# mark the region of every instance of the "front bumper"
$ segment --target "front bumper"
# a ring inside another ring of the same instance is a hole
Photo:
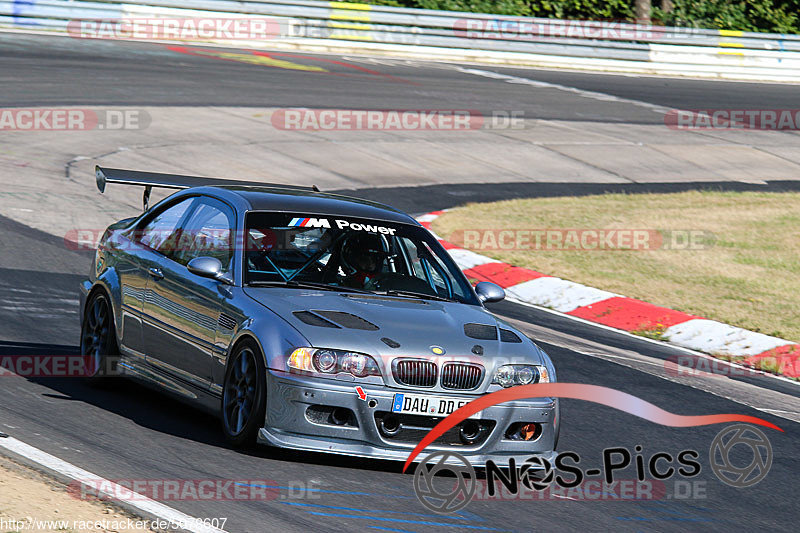
[[[268,393],[265,427],[259,431],[259,442],[279,447],[302,450],[343,454],[361,457],[405,461],[420,439],[401,441],[388,437],[379,430],[376,413],[391,412],[395,393],[427,394],[423,390],[395,389],[384,386],[363,385],[353,382],[314,378],[275,371],[267,371]],[[437,442],[427,447],[417,460],[421,460],[433,451],[446,450],[459,453],[475,466],[483,466],[488,459],[504,465],[512,456],[519,464],[532,456],[540,456],[553,463],[555,456],[554,448],[558,432],[557,420],[558,400],[550,398],[536,398],[522,401],[509,402],[488,408],[482,412],[480,420],[494,425],[479,442],[472,444]],[[338,425],[322,422],[308,415],[309,411],[325,407],[349,409],[354,415],[353,425]],[[535,440],[512,440],[506,437],[506,430],[515,422],[538,423],[542,431]],[[474,399],[476,395],[458,394],[443,394],[438,392],[432,394],[463,399]],[[365,400],[360,399],[355,389],[359,384],[367,395]]]

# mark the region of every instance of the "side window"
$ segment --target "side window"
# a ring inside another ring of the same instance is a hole
[[[411,272],[410,273],[416,277],[424,281],[428,281],[418,252],[416,244],[410,239],[403,237],[399,238],[407,254],[407,259],[410,263],[409,268]]]
[[[431,284],[437,293],[442,296],[452,297],[455,295],[462,297],[466,296],[458,285],[454,285],[449,277],[446,273],[447,269],[441,262],[440,258],[425,243],[421,243],[421,247],[416,244],[404,239],[407,243],[406,249],[408,253],[415,276],[426,281]]]
[[[166,209],[157,215],[146,224],[142,229],[138,231],[138,239],[139,243],[153,250],[168,256],[172,255],[176,248],[176,243],[178,236],[177,228],[187,213],[189,208],[194,201],[194,198],[189,198],[178,203]]]
[[[186,266],[194,258],[203,256],[214,257],[220,260],[224,270],[229,270],[232,257],[234,217],[231,211],[225,204],[210,198],[202,198],[182,228],[176,253],[172,259]]]

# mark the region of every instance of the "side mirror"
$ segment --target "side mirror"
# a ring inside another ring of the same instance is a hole
[[[187,268],[190,272],[196,275],[207,278],[219,280],[227,283],[228,281],[223,272],[223,268],[222,264],[218,259],[211,257],[198,257],[193,259],[188,263]]]
[[[475,287],[475,291],[481,302],[486,303],[498,302],[505,298],[505,291],[499,286],[490,282],[479,282]]]

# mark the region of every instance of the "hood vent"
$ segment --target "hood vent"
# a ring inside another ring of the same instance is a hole
[[[292,314],[303,322],[309,325],[337,329],[341,329],[339,326],[315,314],[308,311],[296,311]]]
[[[336,311],[312,310],[314,314],[319,315],[332,322],[342,327],[352,329],[371,331],[376,331],[380,328],[372,323],[362,318],[352,314],[344,312]]]
[[[469,323],[464,325],[464,334],[468,337],[480,340],[497,340],[497,328],[492,325],[487,325],[475,323]]]
[[[388,346],[395,349],[401,347],[400,343],[397,342],[392,339],[387,337],[384,337],[380,339],[383,342]]]
[[[500,338],[501,342],[516,343],[522,343],[522,339],[515,333],[513,331],[500,328]]]

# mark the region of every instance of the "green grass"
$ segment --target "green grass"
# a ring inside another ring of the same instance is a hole
[[[665,340],[666,326],[658,324],[653,327],[639,329],[630,332],[634,334],[656,340]]]
[[[755,331],[800,342],[800,193],[784,193],[691,191],[672,194],[613,194],[589,196],[513,200],[486,204],[472,204],[449,211],[434,221],[432,229],[443,238],[462,246],[458,230],[471,229],[640,229],[661,231],[702,230],[701,249],[595,250],[488,249],[472,246],[472,250],[505,262]],[[657,339],[663,332],[648,330],[638,333]]]

